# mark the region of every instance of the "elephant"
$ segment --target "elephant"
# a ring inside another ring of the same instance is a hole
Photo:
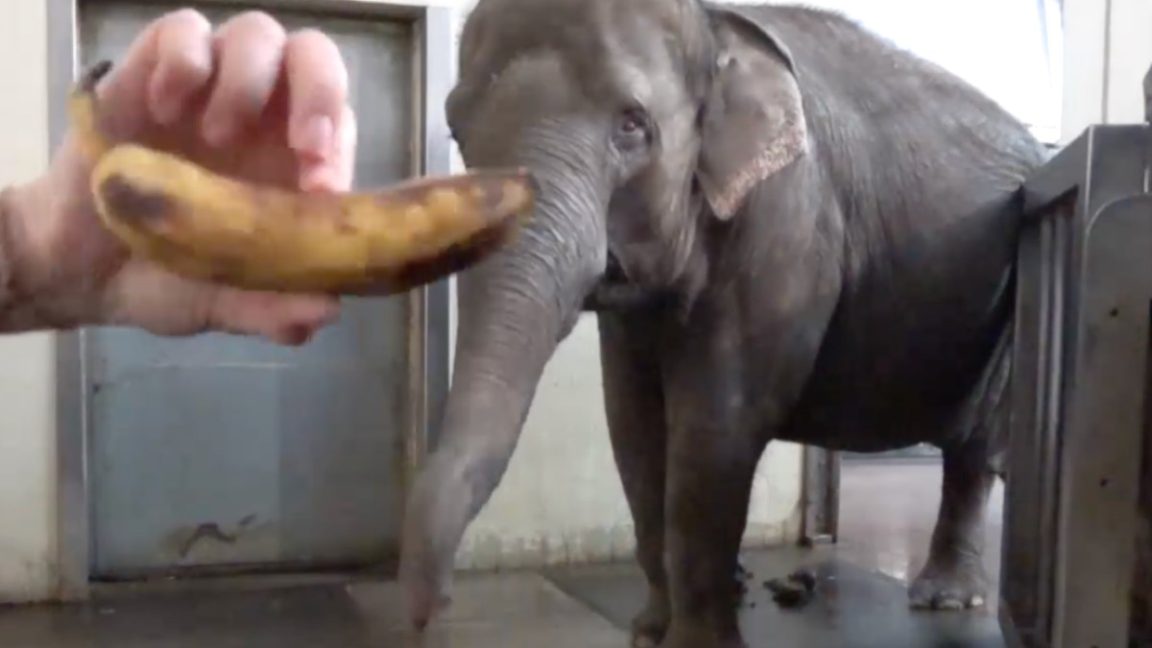
[[[458,276],[459,321],[453,381],[443,411],[438,444],[421,467],[407,500],[399,571],[414,626],[421,629],[448,603],[456,551],[468,526],[496,488],[513,454],[544,366],[584,313],[598,320],[605,405],[613,454],[635,527],[636,558],[647,580],[648,596],[631,627],[635,645],[682,647],[742,646],[733,583],[755,469],[770,440],[841,450],[872,453],[930,442],[943,450],[943,494],[926,564],[909,588],[910,605],[921,609],[978,607],[987,596],[981,529],[991,488],[1003,471],[1013,328],[1016,244],[1022,220],[1024,179],[1049,158],[1046,149],[1020,120],[972,85],[835,12],[801,6],[712,4],[698,0],[479,0],[462,28],[457,79],[444,105],[447,123],[467,167],[526,167],[538,191],[535,213],[507,246]]]

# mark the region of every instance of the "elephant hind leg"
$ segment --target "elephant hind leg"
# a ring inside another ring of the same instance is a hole
[[[1005,475],[1002,462],[1007,444],[1011,334],[1006,332],[997,348],[987,374],[976,393],[972,415],[961,429],[969,431],[961,441],[943,445],[943,482],[940,506],[927,563],[910,587],[909,594],[912,607],[920,609],[953,610],[982,607],[987,603],[989,583],[984,568],[984,525],[989,497],[997,477]]]
[[[667,630],[670,618],[667,579],[663,562],[666,443],[666,429],[663,391],[651,324],[638,320],[644,316],[604,313],[599,316],[602,366],[606,411],[615,460],[634,523],[637,546],[636,557],[646,576],[649,591],[647,605],[632,621],[633,646],[652,647],[659,646]]]
[[[989,584],[984,569],[984,522],[988,498],[996,476],[989,466],[983,443],[972,443],[963,447],[944,449],[944,472],[941,505],[932,539],[928,561],[911,586],[909,592],[911,605],[917,609],[954,610],[981,607],[987,602]]]

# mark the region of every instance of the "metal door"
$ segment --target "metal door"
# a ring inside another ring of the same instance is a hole
[[[402,490],[400,480],[407,373],[408,334],[405,301],[399,298],[347,301],[341,322],[301,349],[284,349],[260,341],[213,334],[185,340],[163,339],[128,330],[89,331],[85,335],[92,527],[91,568],[95,578],[124,578],[163,571],[248,566],[347,566],[386,561],[395,551]],[[356,164],[358,185],[379,185],[410,176],[415,167],[413,150],[414,37],[412,23],[375,16],[341,16],[272,9],[288,29],[317,26],[335,38],[349,66],[352,101],[359,117],[360,139]],[[116,59],[146,23],[177,5],[164,2],[91,1],[79,6],[79,63],[85,66],[101,58]],[[214,24],[248,6],[204,2],[200,7]]]

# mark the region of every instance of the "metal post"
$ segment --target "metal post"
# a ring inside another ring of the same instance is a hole
[[[809,446],[803,448],[802,514],[801,543],[808,546],[835,543],[838,536],[840,467],[841,461],[839,453]]]

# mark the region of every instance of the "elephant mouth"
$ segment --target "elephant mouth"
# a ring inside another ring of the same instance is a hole
[[[582,310],[592,312],[624,312],[658,307],[669,302],[673,296],[668,292],[645,287],[630,280],[616,256],[609,251],[605,272],[584,300]]]

